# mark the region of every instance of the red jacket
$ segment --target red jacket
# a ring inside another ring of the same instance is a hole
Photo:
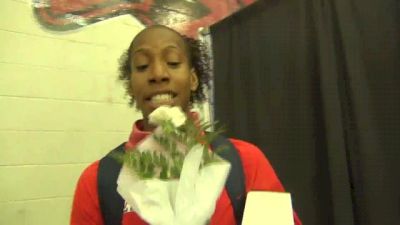
[[[238,151],[242,161],[245,178],[246,191],[257,190],[273,191],[284,192],[284,188],[278,178],[269,162],[261,151],[255,146],[249,143],[240,140],[230,139],[235,147]],[[96,161],[84,170],[78,182],[75,193],[72,209],[70,225],[103,225],[103,221],[100,209],[98,197],[97,176],[99,161]],[[210,222],[210,225],[232,225],[236,224],[234,214],[229,197],[224,189],[216,204],[216,208]],[[147,225],[135,212],[124,212],[122,225]],[[146,135],[139,134],[139,139],[137,133],[144,133],[134,129],[130,139],[131,146],[133,141],[133,146],[140,139]],[[301,222],[294,212],[294,220],[296,225],[301,225]]]

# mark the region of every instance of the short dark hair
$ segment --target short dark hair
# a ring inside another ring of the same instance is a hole
[[[197,89],[191,93],[190,100],[191,103],[200,102],[204,101],[206,98],[205,93],[205,89],[210,87],[211,71],[210,60],[210,56],[209,51],[205,43],[193,38],[185,36],[170,28],[158,25],[158,27],[162,27],[174,31],[181,37],[185,44],[187,48],[187,52],[189,60],[190,65],[195,71],[199,80],[199,84]],[[123,82],[127,93],[130,97],[129,105],[133,106],[135,101],[132,95],[132,88],[130,83],[132,70],[131,65],[131,56],[130,51],[136,38],[140,33],[132,40],[132,41],[128,49],[124,51],[120,59],[119,66],[119,75],[118,79]]]

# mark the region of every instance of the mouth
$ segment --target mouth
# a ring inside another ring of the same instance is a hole
[[[173,105],[174,103],[174,99],[176,98],[177,94],[172,92],[159,92],[161,93],[156,93],[145,99],[153,108],[156,108],[162,105]]]

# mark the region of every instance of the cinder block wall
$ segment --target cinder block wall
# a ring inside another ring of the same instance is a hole
[[[127,48],[132,37],[143,28],[132,16],[124,16],[116,18],[75,31],[60,33],[52,32],[42,28],[35,20],[29,0],[0,0],[0,186],[0,225],[61,225],[68,224],[73,193],[78,176],[89,163],[99,158],[128,137],[132,122],[142,116],[127,105],[122,85],[116,81],[118,61],[123,49]]]

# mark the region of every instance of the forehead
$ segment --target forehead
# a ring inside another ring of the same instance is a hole
[[[131,52],[133,52],[138,49],[143,48],[161,49],[167,46],[174,46],[182,50],[186,50],[186,46],[182,37],[176,32],[167,28],[159,27],[153,28],[147,28],[138,34],[134,39],[132,43]]]

